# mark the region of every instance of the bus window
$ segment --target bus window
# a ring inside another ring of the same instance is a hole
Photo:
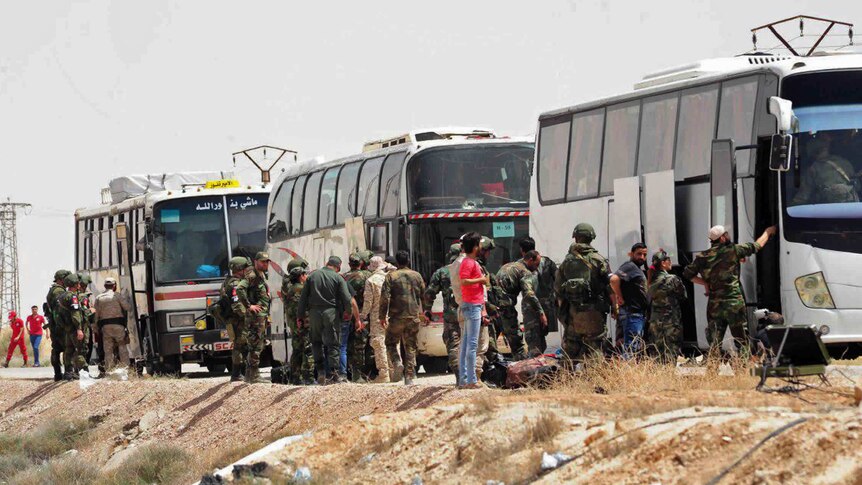
[[[638,175],[668,170],[673,169],[673,154],[678,108],[678,92],[645,99],[642,107],[643,111],[637,163]]]
[[[268,198],[268,194],[252,194],[248,195],[227,196],[228,226],[229,230],[232,256],[245,256],[252,259],[257,252],[263,250],[266,242],[264,228]]]
[[[356,209],[357,181],[361,164],[358,162],[343,166],[338,181],[336,195],[336,214],[335,225],[343,224],[346,219],[356,215]]]
[[[269,216],[268,226],[268,238],[270,242],[276,242],[281,241],[287,238],[289,234],[288,224],[289,226],[290,204],[293,189],[296,179],[290,179],[282,183],[276,194],[272,204],[272,212]]]
[[[336,185],[340,167],[334,167],[327,170],[322,178],[320,197],[319,220],[319,228],[334,226],[336,199]]]
[[[638,132],[640,108],[640,101],[635,101],[607,108],[606,123],[605,131],[607,140],[604,144],[604,150],[602,164],[600,193],[605,194],[613,193],[614,180],[634,176],[635,161],[638,139]]]
[[[117,255],[117,246],[115,236],[115,218],[112,216],[108,216],[108,224],[107,231],[108,229],[109,249],[109,259],[108,266],[112,267],[117,264],[118,260]]]
[[[400,194],[400,177],[406,152],[400,152],[398,153],[390,154],[386,159],[381,177],[380,196],[380,217],[393,217],[397,215],[399,206]]]
[[[604,108],[591,111],[575,114],[572,123],[571,143],[567,185],[567,200],[573,200],[579,198],[596,196],[598,192],[604,123]]]
[[[292,197],[291,204],[291,218],[290,231],[292,235],[297,235],[301,233],[301,224],[303,204],[303,195],[307,176],[304,175],[297,178]]]
[[[153,209],[154,251],[154,268],[156,281],[160,283],[171,282],[185,282],[197,280],[219,278],[226,274],[227,264],[229,258],[225,225],[224,200],[222,196],[209,196],[169,200],[158,203]]]
[[[380,170],[383,160],[382,156],[367,160],[362,166],[359,182],[357,205],[357,215],[362,215],[366,218],[376,218],[377,214],[378,193]]]
[[[457,210],[510,207],[527,207],[529,203],[529,164],[535,152],[531,143],[515,143],[431,148],[421,151],[410,159],[407,169],[407,181],[410,211],[453,209]]]
[[[561,175],[565,173],[568,158],[569,138],[571,123],[567,117],[565,122],[553,121],[549,124],[541,127],[539,137],[538,170],[538,179],[539,197],[543,204],[561,201],[564,197],[565,183],[565,178]]]
[[[306,189],[304,194],[302,232],[309,231],[317,229],[317,215],[319,204],[319,198],[321,181],[323,173],[321,170],[310,175],[306,184]]]
[[[110,263],[110,231],[108,217],[106,216],[99,219],[99,231],[101,256],[99,268],[105,267],[109,267]]]
[[[690,89],[682,92],[675,155],[675,180],[683,180],[687,178],[708,175],[711,152],[711,144],[715,133],[718,86],[714,84]]]
[[[136,210],[137,216],[135,223],[137,227],[136,239],[133,242],[137,248],[138,243],[142,243],[141,249],[146,243],[146,223],[144,215],[144,209],[142,208]],[[142,249],[137,251],[137,261],[144,261],[144,253]]]
[[[735,146],[752,144],[753,136],[754,115],[756,104],[758,77],[750,77],[729,81],[722,83],[722,89],[719,114],[717,139],[733,139]],[[749,151],[736,154],[740,156],[749,156]]]
[[[79,219],[76,223],[77,252],[76,267],[79,270],[87,269],[85,256],[86,252],[85,237],[85,221]]]

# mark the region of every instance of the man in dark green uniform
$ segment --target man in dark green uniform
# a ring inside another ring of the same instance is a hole
[[[532,332],[541,332],[541,329],[547,326],[547,318],[541,305],[535,294],[534,286],[535,282],[534,273],[538,268],[541,258],[537,251],[531,250],[524,255],[523,259],[505,264],[500,269],[497,274],[497,280],[503,291],[502,297],[499,306],[503,324],[503,329],[510,347],[513,360],[522,360],[527,357],[524,348],[523,334],[520,328],[516,306],[518,295],[522,295],[522,309],[528,308],[538,316],[540,328],[531,328]],[[531,352],[537,349],[530,349]]]
[[[63,359],[63,365],[65,370],[64,379],[71,380],[78,378],[78,372],[86,367],[86,363],[82,354],[86,345],[85,335],[83,329],[85,325],[83,312],[79,299],[79,280],[76,274],[69,274],[63,279],[67,290],[59,296],[58,301],[59,313],[62,330],[64,336]]]
[[[366,347],[368,343],[369,330],[367,326],[363,326],[362,330],[354,328],[348,333],[347,364],[352,382],[365,382],[367,377],[363,372],[365,367]],[[364,252],[357,252],[349,255],[349,262],[350,270],[342,275],[350,288],[358,308],[362,309],[364,302],[364,291],[365,283],[372,273],[362,267],[367,265],[364,261]]]
[[[443,319],[444,323],[442,337],[447,350],[449,371],[458,376],[458,355],[461,338],[460,326],[458,320],[458,304],[453,293],[449,265],[459,256],[462,246],[458,243],[451,245],[448,254],[448,264],[436,270],[433,274],[425,291],[423,305],[426,318],[431,321],[432,307],[438,293],[442,295],[443,309]]]
[[[683,276],[695,283],[705,286],[709,296],[707,311],[707,339],[713,352],[718,352],[727,329],[730,328],[737,349],[742,349],[743,355],[747,357],[750,353],[745,303],[739,279],[740,263],[747,257],[759,251],[777,231],[776,226],[768,227],[754,243],[734,244],[724,226],[718,225],[709,229],[710,248],[696,256],[694,260],[684,269]]]
[[[270,382],[260,377],[259,371],[260,356],[264,349],[266,337],[266,331],[269,321],[269,313],[271,301],[271,296],[267,282],[268,272],[270,259],[267,252],[258,252],[255,256],[253,265],[245,268],[245,277],[248,283],[249,312],[247,338],[247,352],[245,378],[247,383],[263,383]]]
[[[558,301],[558,311],[564,319],[562,346],[566,364],[570,366],[577,362],[582,362],[588,354],[601,356],[601,344],[606,332],[606,321],[610,306],[609,280],[610,268],[606,258],[590,245],[595,236],[595,231],[589,223],[579,223],[573,231],[574,241],[560,266],[555,277],[555,291]]]
[[[65,339],[59,313],[59,308],[58,304],[59,298],[65,291],[64,278],[72,272],[62,269],[55,272],[54,277],[54,281],[47,294],[43,310],[47,320],[48,337],[51,341],[51,356],[50,360],[54,371],[54,380],[58,381],[62,380],[64,375],[62,367],[61,355],[64,349]]]
[[[95,312],[93,307],[94,303],[94,299],[90,287],[92,280],[88,274],[79,272],[77,275],[79,280],[79,299],[84,317],[84,327],[83,325],[85,347],[82,353],[85,362],[89,365],[94,349],[96,352],[98,361],[99,377],[103,375],[105,371],[104,364],[104,355],[98,330],[96,325]]]
[[[319,383],[323,384],[328,380],[333,383],[344,382],[343,377],[339,373],[340,329],[342,321],[350,319],[351,307],[351,298],[346,281],[339,273],[341,266],[341,259],[336,256],[331,256],[326,266],[310,274],[301,292],[298,307],[298,315],[308,314],[308,318],[300,317],[299,325],[310,325],[312,348]],[[324,345],[327,349],[324,357]]]
[[[546,338],[551,326],[557,325],[556,298],[554,284],[557,268],[555,262],[546,256],[542,255],[541,260],[535,274],[535,281],[534,290],[546,316],[547,324],[543,326],[538,313],[534,311],[528,306],[522,305],[522,310],[524,325],[525,340],[529,354],[533,356],[544,353],[547,347]],[[526,237],[519,242],[522,258],[528,252],[536,249],[534,238]]]
[[[250,304],[248,296],[248,281],[245,277],[245,270],[249,265],[249,259],[240,256],[231,258],[228,264],[231,274],[226,277],[220,290],[220,302],[226,302],[220,305],[223,319],[233,346],[231,353],[231,382],[241,381],[245,372],[245,356],[247,352],[247,322],[250,314],[249,310]]]

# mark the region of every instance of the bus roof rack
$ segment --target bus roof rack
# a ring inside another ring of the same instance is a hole
[[[444,127],[440,128],[426,129],[412,131],[398,136],[366,142],[363,146],[362,153],[403,144],[434,140],[442,140],[480,138],[497,138],[496,133],[492,130],[484,128],[470,127]]]

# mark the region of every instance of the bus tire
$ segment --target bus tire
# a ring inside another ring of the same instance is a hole
[[[209,363],[206,366],[207,370],[212,374],[220,375],[226,372],[228,367],[227,364]]]

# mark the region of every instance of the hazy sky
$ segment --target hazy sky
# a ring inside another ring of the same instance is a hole
[[[0,3],[0,151],[5,178],[0,197],[33,203],[33,212],[19,219],[22,306],[41,304],[55,269],[73,267],[73,209],[98,204],[100,191],[112,177],[129,174],[231,168],[230,152],[264,143],[298,149],[301,159],[323,154],[328,158],[359,152],[364,141],[417,128],[444,125],[488,126],[503,134],[533,134],[539,112],[629,90],[646,73],[704,58],[735,55],[751,49],[750,27],[802,13],[862,22],[862,3],[761,1],[542,1],[314,2],[140,1],[42,2],[6,0]],[[761,48],[778,44],[763,37]]]

